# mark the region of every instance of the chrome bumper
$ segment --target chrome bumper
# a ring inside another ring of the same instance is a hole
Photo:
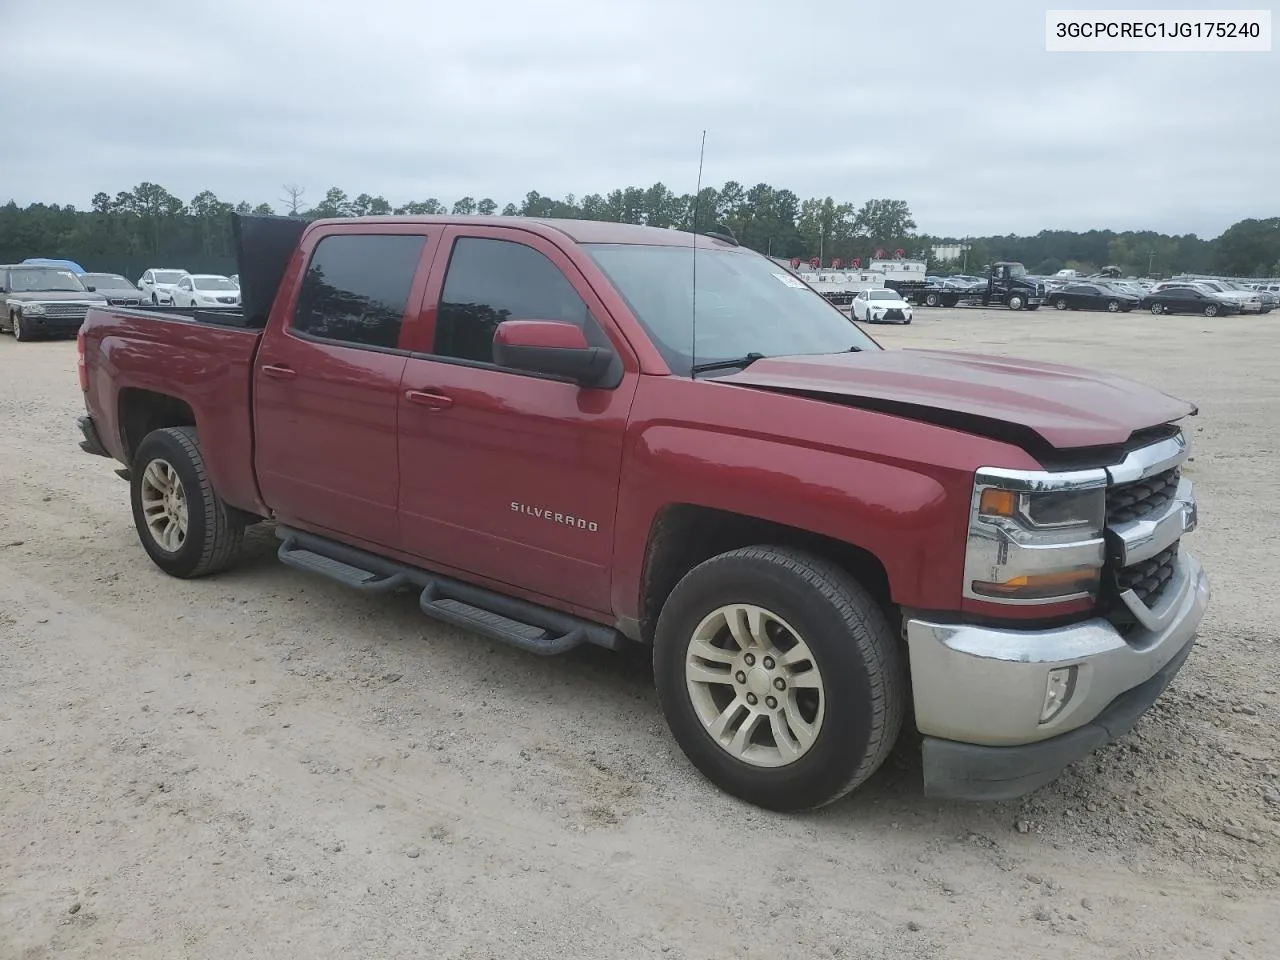
[[[1156,612],[1163,625],[1154,631],[1140,624],[1125,638],[1107,620],[1097,619],[1055,630],[1015,631],[908,620],[907,631],[917,725],[924,736],[922,750],[926,796],[951,799],[996,800],[1018,798],[1056,779],[1064,768],[1128,733],[1140,717],[1154,704],[1189,656],[1211,595],[1207,577],[1197,560],[1184,554]],[[1076,666],[1077,680],[1066,706],[1048,722],[1040,723],[1051,669]]]
[[[1118,696],[1152,678],[1191,643],[1207,608],[1210,592],[1207,576],[1197,559],[1182,552],[1175,573],[1151,619],[1160,625],[1153,629],[1141,623],[1126,637],[1104,618],[1049,630],[1014,630],[908,620],[907,633],[917,727],[924,736],[990,746],[1030,744],[1062,735],[1095,719]],[[1050,670],[1072,666],[1078,667],[1074,688],[1066,705],[1049,722],[1041,722]]]

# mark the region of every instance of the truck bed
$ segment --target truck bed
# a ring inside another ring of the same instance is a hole
[[[253,472],[253,437],[251,396],[253,364],[262,331],[245,326],[243,315],[236,311],[144,307],[140,308],[90,307],[81,330],[85,346],[86,403],[105,449],[127,467],[139,440],[150,428],[146,411],[156,409],[148,395],[170,396],[185,405],[204,442],[222,454],[209,462],[210,479],[229,504],[251,512],[263,510]]]
[[[244,328],[250,325],[243,311],[237,308],[203,308],[145,304],[135,307],[110,307],[105,309],[122,315],[127,313],[138,314],[153,318],[159,317],[173,319],[178,318],[212,325]]]

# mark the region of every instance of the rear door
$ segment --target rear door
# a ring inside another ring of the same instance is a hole
[[[407,362],[400,401],[400,498],[403,550],[427,561],[588,610],[609,610],[609,576],[624,436],[639,366],[596,294],[563,251],[544,238],[519,229],[477,227],[450,227],[444,236],[419,332],[432,335]],[[579,325],[592,345],[609,346],[618,354],[609,388],[592,388],[500,367],[493,362],[492,340],[498,323],[508,319],[555,320]]]
[[[399,547],[397,430],[400,384],[408,354],[402,347],[407,312],[414,315],[421,300],[440,228],[418,224],[338,225],[305,237],[302,253],[306,266],[294,263],[282,282],[288,284],[301,267],[303,273],[282,319],[273,315],[260,347],[254,373],[255,461],[261,496],[283,522],[364,542],[368,547]]]

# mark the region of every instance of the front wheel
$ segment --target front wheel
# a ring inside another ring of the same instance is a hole
[[[675,739],[697,769],[721,789],[750,803],[778,811],[808,810],[838,799],[866,780],[885,761],[901,730],[907,699],[906,667],[901,643],[875,599],[842,568],[813,554],[781,547],[755,546],[724,553],[697,566],[679,582],[661,610],[654,641],[655,680],[661,707]]]
[[[1023,309],[1024,301],[1022,297],[1018,295],[1011,295],[1008,300],[1008,306],[1010,310],[1018,311]]]
[[[131,501],[136,529],[147,555],[165,572],[178,578],[195,578],[226,569],[242,539],[245,524],[242,516],[220,499],[210,483],[195,428],[186,426],[158,429],[145,436],[134,455],[131,471]]]
[[[927,293],[924,299],[925,306],[936,307],[939,305],[940,301],[938,294],[934,293]]]
[[[16,312],[11,314],[11,332],[16,342],[30,341],[30,336],[23,317],[21,313]]]

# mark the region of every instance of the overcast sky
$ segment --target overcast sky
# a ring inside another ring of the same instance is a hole
[[[803,4],[774,0],[217,0],[0,0],[0,86],[6,100],[0,198],[88,205],[91,196],[153,180],[186,200],[207,187],[224,200],[279,203],[282,183],[297,182],[315,204],[329,186],[382,195],[394,203],[434,196],[448,203],[464,195],[517,202],[531,189],[557,197],[662,181],[677,193],[693,192],[700,130],[709,129],[704,184],[767,182],[797,193],[859,203],[874,196],[907,200],[922,232],[957,236],[1111,227],[1215,236],[1238,219],[1280,215],[1280,54],[1046,54],[1043,10],[1073,5],[1010,0]],[[1166,0],[1161,7],[1264,6]],[[1131,8],[1095,0],[1077,7]]]

